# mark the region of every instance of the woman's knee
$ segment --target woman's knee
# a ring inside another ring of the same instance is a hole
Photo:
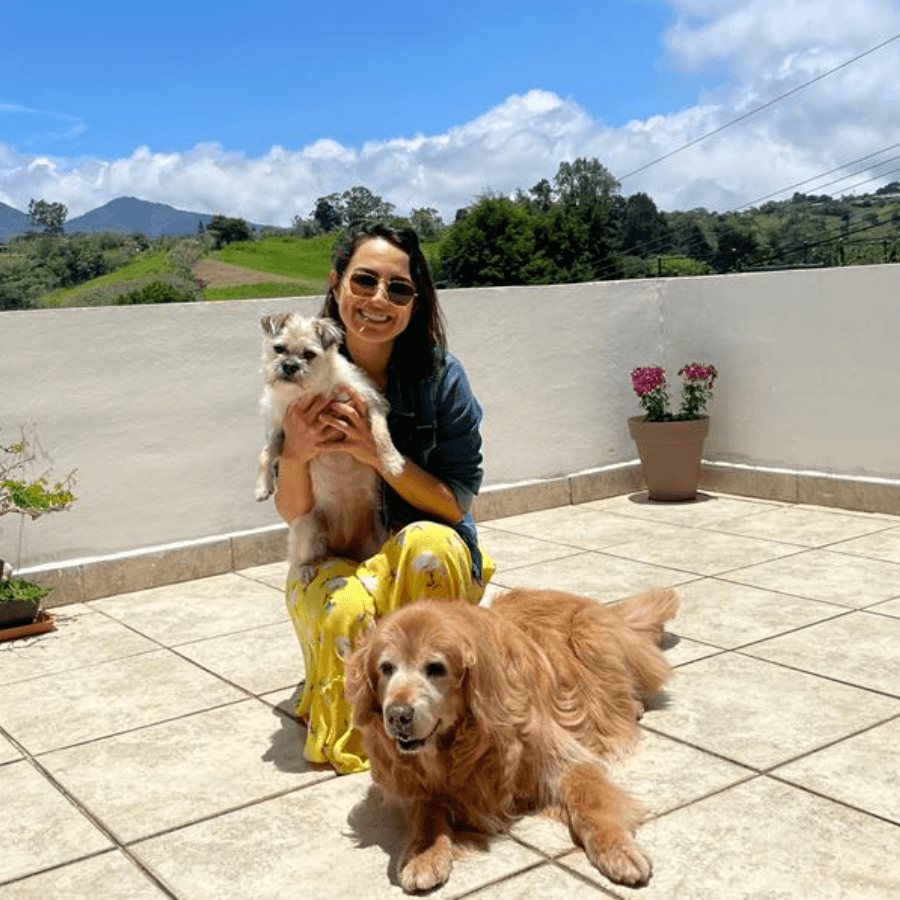
[[[468,557],[468,550],[460,537],[452,527],[438,523],[425,521],[411,523],[396,534],[395,539],[401,546],[406,553],[414,557],[430,554],[442,559],[449,557],[457,558],[461,552]]]

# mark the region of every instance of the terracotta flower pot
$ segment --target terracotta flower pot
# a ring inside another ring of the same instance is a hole
[[[637,445],[649,499],[657,501],[688,501],[696,498],[700,476],[701,458],[704,440],[709,430],[709,416],[691,420],[659,422],[648,422],[646,416],[628,418],[629,432]]]

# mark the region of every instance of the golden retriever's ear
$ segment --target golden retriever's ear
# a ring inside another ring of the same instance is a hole
[[[380,717],[381,713],[376,688],[370,671],[371,641],[367,635],[360,642],[356,649],[347,658],[345,664],[345,698],[354,708],[354,724],[360,726],[373,717]]]
[[[461,648],[465,676],[464,681],[464,689],[467,705],[480,727],[487,730],[502,714],[503,671],[498,658],[501,648],[488,646],[476,638],[477,643],[466,640]]]

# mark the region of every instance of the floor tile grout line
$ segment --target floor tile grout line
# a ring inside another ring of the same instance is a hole
[[[527,850],[534,851],[540,858],[526,866],[508,874],[492,879],[454,896],[454,900],[476,900],[481,893],[496,886],[513,881],[521,876],[537,869],[546,867],[553,862],[541,852],[527,845],[523,845]]]
[[[127,844],[119,839],[114,832],[100,817],[95,814],[60,782],[39,760],[29,756],[27,761],[51,786],[61,796],[81,815],[87,819],[113,846],[104,852],[118,851],[127,857],[131,862],[172,900],[179,900],[178,896],[129,850]],[[77,857],[62,865],[69,865],[100,854],[90,854],[83,857]],[[61,867],[54,866],[44,870],[36,870],[23,877],[35,875]]]
[[[31,764],[52,788],[92,824],[113,846],[109,848],[42,869],[38,869],[13,879],[15,881],[84,861],[89,858],[118,850],[124,854],[143,872],[161,887],[164,883],[140,859],[132,850],[140,844],[201,824],[296,793],[332,780],[338,777],[333,770],[322,770],[321,777],[297,786],[282,789],[224,809],[133,839],[119,838],[112,827],[107,824],[61,782],[36,757],[29,757],[24,760]],[[166,894],[178,900],[178,895],[166,886]]]
[[[200,715],[246,703],[253,698],[243,697],[222,703],[163,718],[158,720],[115,731],[72,743],[35,752],[26,750],[28,758],[38,760],[51,754],[88,746],[160,726],[184,720]]]
[[[841,799],[817,789],[791,781],[784,776],[780,776],[775,772],[767,772],[764,776],[778,783],[814,796],[846,809],[859,813],[867,817],[881,821],[900,830],[900,821]]]
[[[604,550],[592,551],[600,555],[608,556],[618,560],[625,560],[658,568],[662,568],[682,574],[694,576],[694,578],[717,578],[744,570],[772,563],[802,555],[809,552],[809,548],[801,548],[794,545],[781,545],[785,546],[792,546],[797,552],[789,553],[764,561],[725,568],[714,572],[700,572],[665,563],[653,562],[612,552],[616,547],[609,547]]]
[[[522,569],[529,568],[546,563],[556,563],[586,555],[586,554],[594,551],[585,550],[581,548],[575,548],[574,552],[570,552],[560,556],[549,559],[515,565],[498,567],[497,572],[489,584],[496,584],[497,577],[507,573],[518,571]],[[556,544],[553,546],[566,546],[572,549],[572,544]],[[486,543],[485,547],[490,553],[490,548]]]
[[[321,777],[302,784],[272,792],[264,796],[254,798],[202,816],[146,834],[123,841],[123,848],[134,849],[140,845],[164,837],[176,834],[189,828],[204,824],[295,794],[301,794],[305,791],[340,777],[334,770],[327,771],[323,770],[319,773]]]
[[[574,846],[572,850],[567,851],[559,856],[547,859],[548,864],[579,880],[586,885],[595,889],[603,896],[609,897],[613,900],[622,900],[622,895],[615,892],[615,886],[611,882],[609,887],[599,884],[570,865],[565,864],[564,860],[566,856],[571,856],[576,851],[580,850],[584,852],[581,848]]]
[[[722,646],[711,641],[675,631],[670,632],[677,638],[687,640],[716,651],[703,659],[724,653],[740,652],[752,647],[792,634],[849,616],[855,613],[867,611],[853,608],[841,607],[834,607],[841,610],[831,615],[826,615],[821,619],[795,626],[787,626],[785,630],[771,633],[764,637],[733,646]],[[697,659],[678,663],[672,663],[673,668],[679,668],[701,660]],[[677,643],[669,647],[664,647],[665,652],[676,647]],[[882,617],[887,619],[896,618],[882,613]]]
[[[825,515],[844,516],[862,520],[866,514],[834,508],[822,508],[808,504],[794,503],[784,507],[772,506],[758,512],[750,512],[724,519],[720,522],[709,522],[697,521],[689,523],[670,521],[663,519],[655,520],[649,517],[632,515],[620,510],[595,510],[650,524],[661,524],[712,532],[798,547],[808,550],[822,549],[874,534],[878,534],[900,527],[900,518],[896,521],[886,520],[868,520],[884,522],[884,527],[875,528],[864,534],[819,544],[799,544],[779,538],[761,538],[754,535],[746,535],[728,530],[722,527],[726,523],[746,518],[754,518],[760,515],[780,510],[809,509],[820,511]],[[726,497],[731,497],[736,495],[718,495]]]
[[[722,753],[689,741],[679,736],[673,735],[661,730],[656,726],[641,723],[641,728],[652,734],[701,753],[705,755],[747,771],[747,777],[735,783],[741,783],[752,778],[765,774],[765,770],[745,762],[739,761],[727,756]],[[728,788],[718,789],[705,796],[712,796]]]
[[[749,648],[753,648],[771,641],[802,632],[818,626],[852,616],[861,611],[856,609],[843,607],[839,608],[835,607],[835,612],[814,621],[791,627],[773,634],[729,648],[729,652],[736,652],[746,656],[754,656],[744,652]]]
[[[155,874],[151,872],[130,854],[125,847],[113,846],[99,851],[88,853],[82,856],[19,875],[7,880],[0,880],[0,888],[4,888],[27,881],[27,880],[106,856],[120,853],[143,874],[149,878],[170,900],[183,900],[169,888]]]
[[[161,644],[157,646],[125,654],[87,663],[70,668],[65,668],[28,676],[3,683],[0,687],[23,684],[37,681],[44,678],[50,678],[82,672],[98,667],[136,658],[169,649]]]
[[[762,591],[793,599],[799,599],[827,605],[838,609],[852,611],[864,611],[870,607],[865,606],[861,607],[849,606],[836,601],[792,592],[776,587],[764,587],[735,579],[733,576],[742,569],[728,570],[728,571],[715,575],[706,577],[716,580],[720,580],[730,584]],[[873,601],[869,606],[890,602],[898,597],[893,596]],[[780,560],[774,560],[770,562],[777,562]],[[779,559],[786,559],[786,556]]]
[[[823,550],[851,541],[892,530],[898,527],[900,523],[894,524],[886,523],[884,527],[880,527],[852,537],[845,537],[834,540],[829,540],[823,543],[816,543],[812,544],[789,541],[783,538],[773,537],[762,538],[755,535],[748,535],[740,532],[730,531],[721,527],[722,523],[708,523],[695,525],[699,530],[716,532],[737,537],[745,537],[750,539],[783,544],[789,546],[800,547],[806,550]]]
[[[898,712],[883,719],[858,729],[819,746],[782,761],[764,770],[761,774],[775,777],[779,769],[833,748],[886,725],[900,720],[900,709]],[[803,788],[802,786],[794,785]]]
[[[252,696],[256,696],[247,689],[199,663],[179,651],[179,648],[240,634],[246,634],[256,630],[282,624],[290,625],[289,618],[253,626],[174,644],[168,643],[141,630],[136,626],[120,619],[103,610],[97,609],[92,612],[102,615],[108,620],[127,629],[133,634],[152,643],[155,647],[145,649],[79,665],[72,668],[60,669],[38,675],[17,679],[5,684],[20,684],[25,682],[77,672],[165,650],[234,688]]]
[[[770,659],[739,651],[734,651],[738,655],[744,658],[767,664],[812,677],[817,678],[847,687],[884,697],[900,703],[900,693],[893,694],[885,690],[851,682],[844,679],[807,669],[781,661]]]

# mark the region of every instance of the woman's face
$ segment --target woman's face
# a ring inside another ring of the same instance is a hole
[[[392,343],[408,327],[417,299],[403,307],[392,302],[387,297],[387,283],[398,279],[412,284],[408,254],[384,238],[376,236],[367,239],[357,247],[341,279],[334,270],[330,275],[339,307],[340,317],[345,327],[348,343],[351,347],[354,342]],[[381,279],[373,297],[363,297],[354,292],[350,278],[357,271]]]

